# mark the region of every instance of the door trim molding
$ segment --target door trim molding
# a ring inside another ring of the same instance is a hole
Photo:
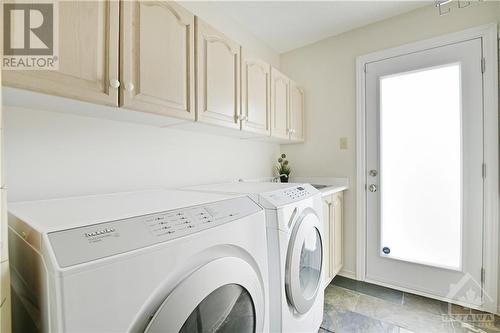
[[[499,166],[498,107],[498,54],[497,24],[493,23],[417,42],[356,57],[356,206],[356,280],[366,281],[366,128],[365,69],[367,64],[389,58],[481,37],[486,70],[483,75],[483,84],[484,160],[487,166],[487,173],[484,182],[484,225],[483,266],[485,270],[485,277],[484,292],[491,297],[485,297],[482,309],[491,312],[497,312],[498,284],[498,256],[499,228],[498,224],[499,186]]]

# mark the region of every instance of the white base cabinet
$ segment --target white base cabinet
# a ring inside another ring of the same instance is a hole
[[[323,197],[324,230],[324,240],[323,244],[324,250],[324,272],[323,279],[324,287],[329,286],[328,285],[343,267],[343,192],[338,192]]]

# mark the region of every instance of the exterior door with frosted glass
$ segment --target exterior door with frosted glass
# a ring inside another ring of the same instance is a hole
[[[367,166],[366,173],[367,217],[366,276],[367,280],[404,288],[437,297],[478,305],[482,304],[482,290],[483,188],[483,117],[481,60],[482,56],[482,44],[479,38],[366,64],[366,110]]]

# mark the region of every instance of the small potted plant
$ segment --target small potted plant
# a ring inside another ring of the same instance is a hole
[[[278,159],[278,165],[276,166],[276,170],[281,182],[286,184],[289,180],[289,176],[291,172],[291,169],[290,169],[288,160],[286,160],[286,154],[281,154],[281,155]]]

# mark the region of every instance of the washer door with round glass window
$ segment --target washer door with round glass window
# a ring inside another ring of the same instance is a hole
[[[285,282],[287,298],[290,305],[294,307],[297,312],[303,314],[310,310],[316,299],[321,283],[323,255],[322,244],[322,235],[321,231],[320,220],[315,212],[310,208],[306,208],[298,218],[290,237],[286,263]]]
[[[197,270],[184,280],[169,294],[150,321],[145,332],[178,332],[187,333],[216,332],[225,333],[234,332],[251,333],[263,331],[264,321],[264,292],[259,277],[250,264],[239,258],[231,257],[226,257],[211,261]]]

